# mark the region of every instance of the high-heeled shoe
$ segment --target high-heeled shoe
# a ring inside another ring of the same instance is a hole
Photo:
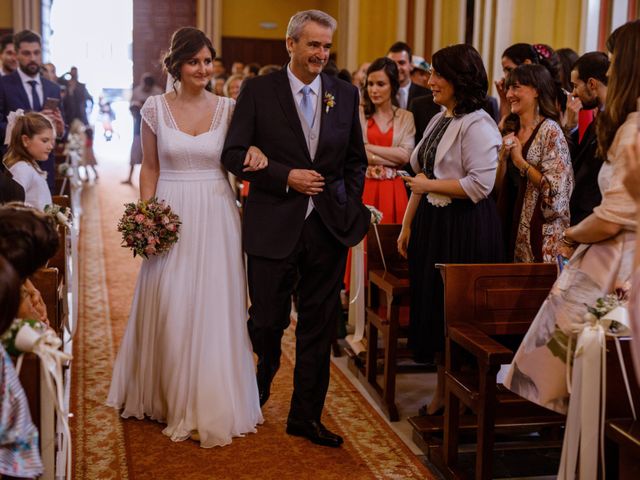
[[[418,413],[419,416],[439,416],[444,415],[444,405],[442,405],[432,413],[428,413],[428,405],[426,404],[419,408]]]

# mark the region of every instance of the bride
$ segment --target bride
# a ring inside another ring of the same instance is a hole
[[[209,93],[207,87],[212,76],[215,52],[210,40],[197,28],[182,28],[173,33],[170,51],[163,60],[166,71],[176,80],[167,94],[149,97],[142,108],[142,128],[143,162],[140,174],[140,197],[146,199],[156,196],[168,204],[182,220],[180,239],[167,254],[144,260],[138,278],[127,328],[115,364],[107,405],[123,409],[122,417],[150,418],[166,424],[163,433],[176,442],[192,438],[205,448],[229,444],[232,438],[256,431],[256,425],[262,423],[251,345],[247,330],[246,287],[241,247],[240,218],[226,173],[220,165],[220,156],[235,101]],[[245,162],[246,171],[266,168],[267,160],[258,149],[251,147]]]

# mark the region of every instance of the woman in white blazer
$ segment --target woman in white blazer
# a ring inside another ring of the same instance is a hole
[[[417,360],[427,362],[435,360],[438,365],[438,386],[434,397],[423,413],[434,414],[441,412],[444,404],[442,354],[444,347],[444,315],[443,282],[435,267],[435,263],[489,263],[502,261],[504,257],[500,222],[494,201],[489,196],[494,184],[501,137],[495,122],[483,109],[489,83],[480,54],[470,45],[461,44],[447,47],[435,53],[432,58],[432,70],[429,82],[436,103],[445,108],[430,121],[421,141],[413,152],[410,161],[416,177],[405,179],[412,192],[398,239],[398,250],[409,259],[411,298],[409,344]]]

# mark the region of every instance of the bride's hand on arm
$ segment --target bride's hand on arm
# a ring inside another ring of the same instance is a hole
[[[248,172],[262,170],[268,166],[268,159],[264,154],[259,148],[251,145],[247,151],[243,165],[243,172]]]
[[[143,154],[143,160],[140,171],[139,186],[140,184],[140,199],[147,200],[155,196],[157,184],[160,172],[157,147],[157,141],[156,136],[148,125],[143,121],[141,127],[141,138]]]

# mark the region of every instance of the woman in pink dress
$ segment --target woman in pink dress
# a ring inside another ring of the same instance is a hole
[[[634,260],[629,307],[632,326],[632,330],[634,334],[632,338],[633,346],[632,351],[636,376],[640,383],[640,249],[636,248]],[[624,180],[624,184],[628,192],[635,202],[636,210],[636,222],[640,224],[640,124],[639,122],[635,144],[628,145],[625,153],[627,168],[627,172]],[[638,106],[640,112],[640,103]]]

